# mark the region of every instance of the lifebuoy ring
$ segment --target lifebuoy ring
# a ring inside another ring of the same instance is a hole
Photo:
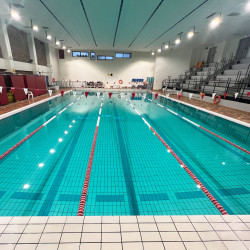
[[[123,80],[119,80],[119,84],[123,84]]]
[[[219,95],[216,95],[214,98],[214,103],[217,104],[220,102],[221,98]]]

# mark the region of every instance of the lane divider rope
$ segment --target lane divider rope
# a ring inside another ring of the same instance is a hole
[[[78,211],[78,216],[83,216],[86,202],[87,195],[89,183],[90,177],[93,161],[95,149],[98,132],[100,120],[101,115],[102,111],[103,101],[104,97],[103,95],[99,111],[98,119],[97,120],[96,127],[92,144],[90,155],[89,159],[86,173],[83,187],[80,201]]]
[[[157,137],[168,150],[180,164],[181,166],[188,174],[200,188],[203,192],[210,200],[219,211],[222,215],[228,215],[227,211],[222,207],[222,206],[215,198],[207,189],[192,172],[184,163],[169,146],[152,127],[146,120],[127,99],[126,100],[130,105],[142,119],[149,128]]]
[[[162,108],[181,118],[190,123],[204,130],[209,133],[226,142],[235,147],[248,154],[250,154],[250,151],[249,151],[234,143],[213,132],[192,121],[187,118],[186,118],[171,110],[156,102],[144,96],[143,97],[145,98]]]
[[[0,156],[0,160],[2,159],[14,150],[19,146],[26,141],[36,133],[42,128],[44,127],[57,117],[59,115],[62,113],[77,101],[84,96],[82,95],[69,104],[63,109],[56,114],[47,121],[40,126],[35,130],[20,141],[17,143],[12,147]]]

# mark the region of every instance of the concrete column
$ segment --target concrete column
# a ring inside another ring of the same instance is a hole
[[[11,72],[13,72],[14,67],[14,63],[12,55],[12,53],[11,49],[8,35],[7,28],[6,20],[4,18],[0,18],[0,44],[2,51],[3,56],[5,64],[6,71]]]
[[[33,72],[34,74],[38,74],[38,63],[37,59],[36,50],[35,46],[34,37],[32,33],[28,34],[27,35],[28,45],[29,49],[30,59],[33,61],[31,62],[33,65]]]

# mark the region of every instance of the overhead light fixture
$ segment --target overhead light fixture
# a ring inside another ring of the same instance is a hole
[[[194,32],[192,31],[188,33],[187,37],[190,39],[194,36]]]
[[[217,17],[215,18],[211,21],[209,25],[211,29],[214,29],[218,27],[221,22],[221,17]]]
[[[175,44],[177,45],[180,44],[181,40],[179,38],[175,40]]]
[[[37,25],[35,25],[32,27],[34,31],[39,31],[39,29]]]
[[[62,49],[65,50],[66,48],[66,46],[63,46]]]
[[[247,12],[250,12],[250,1],[248,1],[247,5],[246,3],[246,8],[245,8]]]
[[[72,51],[69,49],[68,48],[67,53],[70,53]]]
[[[47,35],[47,40],[51,40],[52,38],[52,36],[51,35]]]
[[[161,53],[161,48],[159,48],[158,51],[158,53]]]
[[[151,55],[154,56],[155,54],[155,52],[153,51],[151,51]]]
[[[17,20],[15,21],[19,21],[21,18],[18,12],[14,10],[11,10],[10,12],[12,19]]]
[[[55,45],[58,46],[60,45],[60,41],[58,41],[55,37]]]
[[[169,47],[169,45],[167,43],[165,46],[165,49],[168,49]]]

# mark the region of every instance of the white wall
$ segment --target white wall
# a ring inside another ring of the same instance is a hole
[[[50,79],[50,83],[52,78],[55,78],[56,81],[60,81],[62,79],[61,76],[60,72],[58,54],[58,50],[51,46],[48,47],[49,51],[48,56],[49,54],[49,58],[48,62],[52,64],[48,66],[52,67],[51,68],[51,72],[52,70],[51,77],[49,74]]]
[[[59,59],[59,66],[61,74],[61,78],[73,81],[101,81],[108,86],[113,85],[118,85],[118,80],[123,80],[123,86],[132,86],[131,82],[132,78],[137,78],[146,80],[147,77],[153,76],[154,62],[154,57],[149,53],[140,52],[136,52],[132,53],[132,58],[130,59],[115,58],[115,51],[95,51],[96,55],[103,55],[114,56],[114,60],[110,61],[102,60],[90,60],[90,58],[82,58],[72,57],[72,53],[65,52],[65,59]],[[114,76],[107,76],[112,73]]]
[[[180,48],[171,52],[165,51],[161,52],[161,55],[156,52],[157,54],[155,60],[155,65],[154,76],[155,78],[154,89],[160,89],[162,86],[162,82],[163,80],[168,78],[168,76],[171,76],[171,78],[175,78],[182,74],[184,74],[187,69],[189,69],[189,66],[192,54],[192,50]]]

